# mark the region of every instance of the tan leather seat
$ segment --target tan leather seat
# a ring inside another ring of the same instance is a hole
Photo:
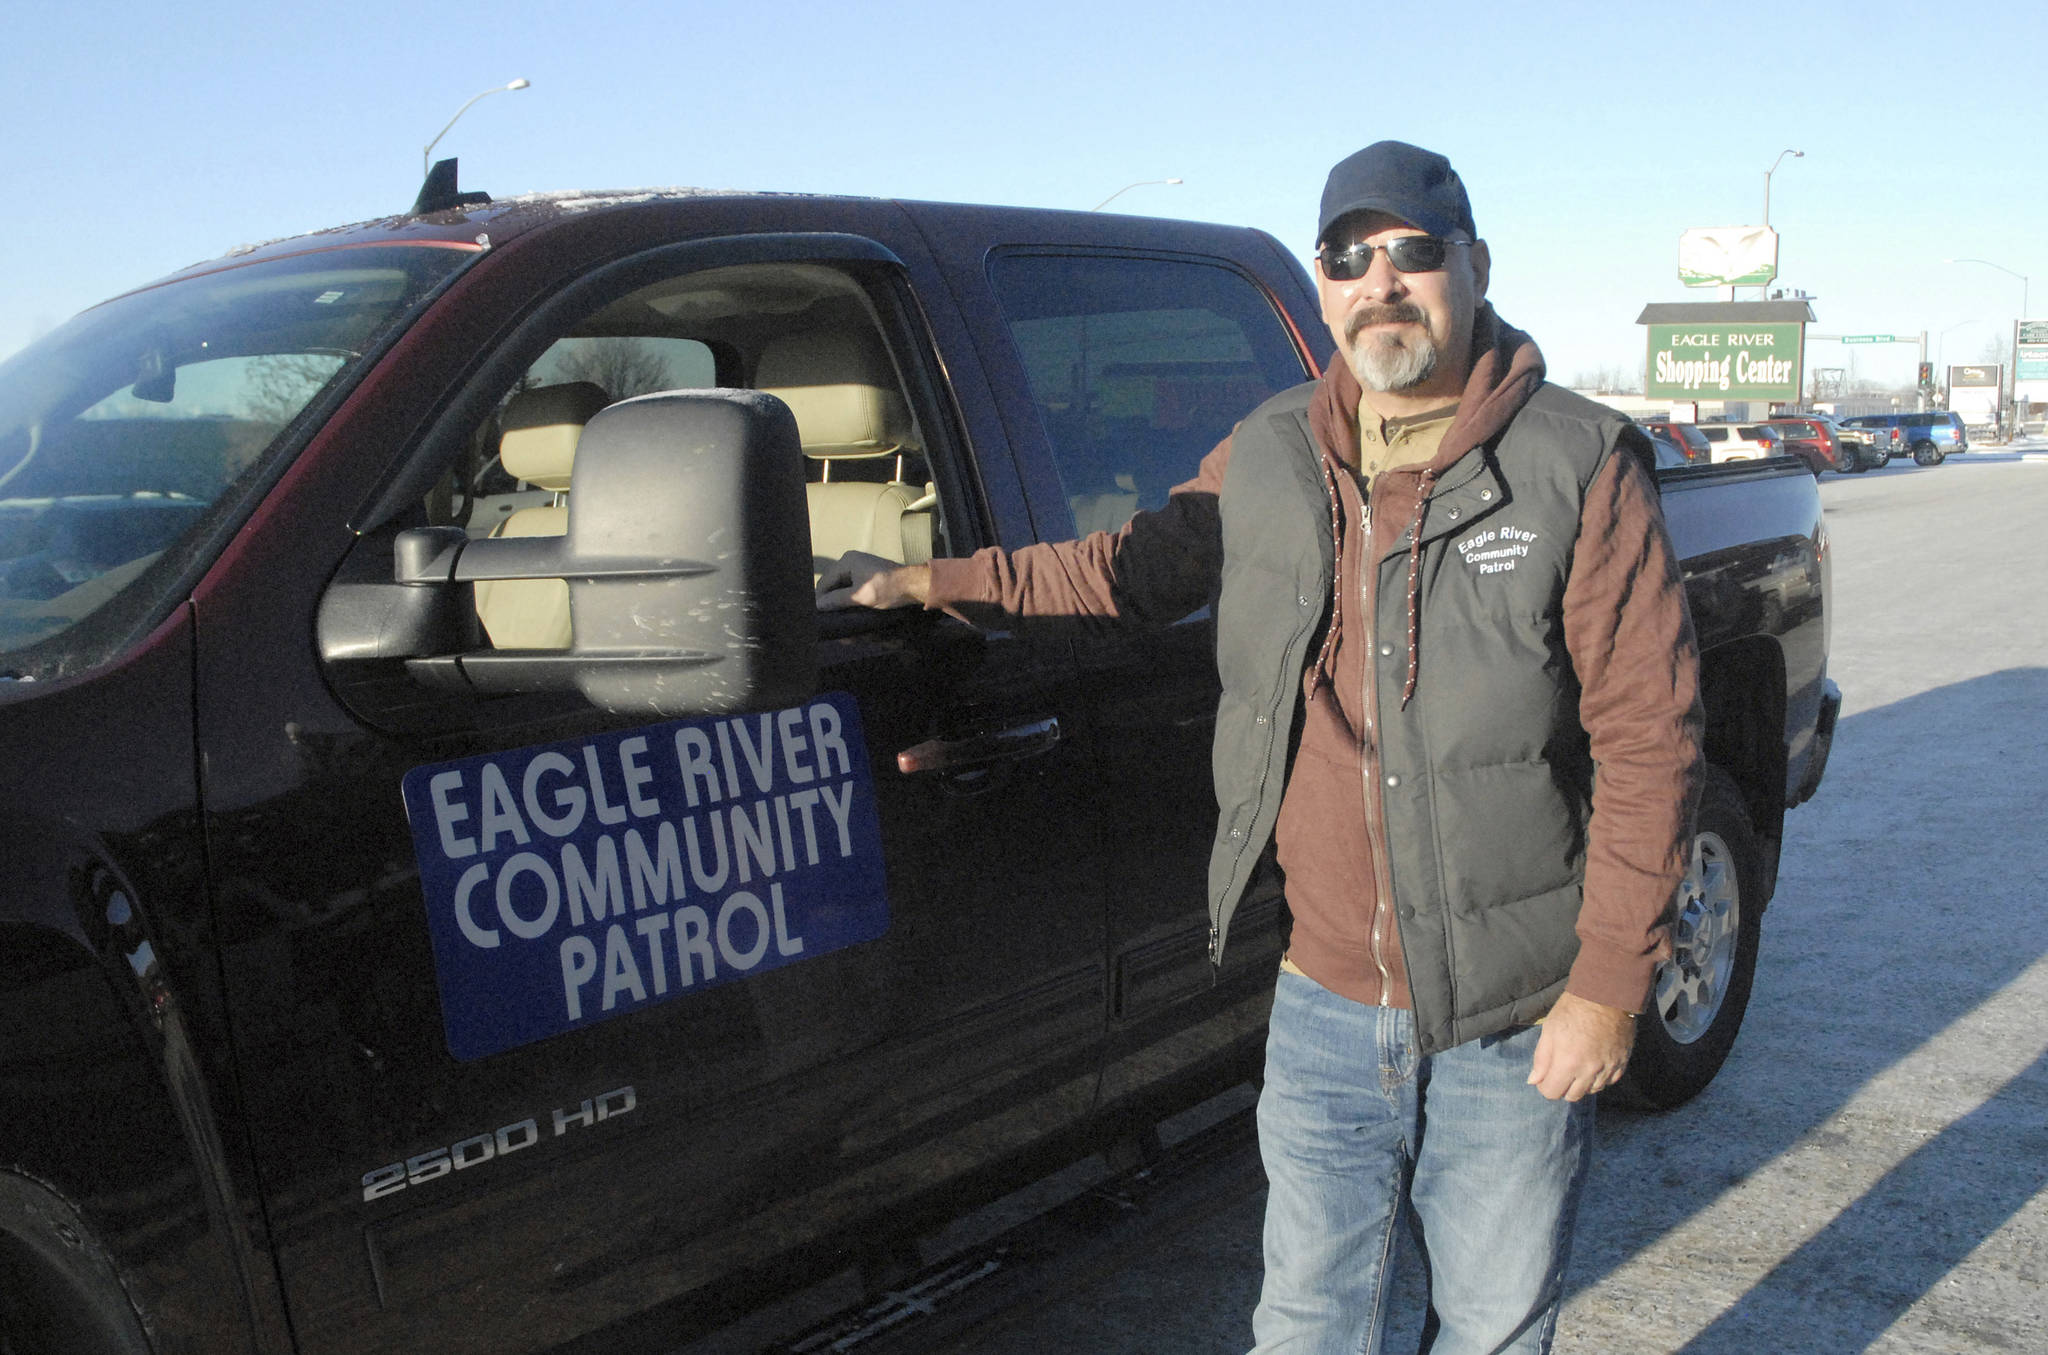
[[[589,382],[572,382],[520,392],[509,401],[501,418],[500,462],[508,475],[555,494],[554,503],[515,511],[491,533],[495,537],[560,536],[566,532],[568,512],[565,497],[570,486],[576,447],[584,424],[611,401],[601,387]],[[568,585],[560,579],[479,582],[475,587],[477,611],[492,645],[501,649],[567,649],[572,637]]]
[[[903,479],[906,460],[923,453],[909,411],[897,385],[894,370],[875,335],[835,330],[787,335],[765,346],[757,368],[756,387],[785,401],[795,415],[804,455],[820,463],[820,478],[807,486],[815,572],[852,549],[907,563],[921,563],[931,559],[935,494],[929,484],[914,484]],[[889,479],[832,479],[835,462],[895,459]]]

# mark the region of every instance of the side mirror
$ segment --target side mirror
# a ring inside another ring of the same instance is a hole
[[[791,705],[810,695],[814,684],[816,627],[803,461],[794,418],[783,402],[756,391],[661,392],[608,406],[580,434],[565,536],[469,539],[457,528],[424,528],[399,534],[394,553],[395,581],[346,606],[366,613],[354,622],[323,606],[323,650],[331,657],[404,657],[407,672],[424,685],[484,694],[574,690],[605,711],[662,718]],[[473,584],[484,580],[566,579],[573,639],[568,650],[461,650],[473,633]]]

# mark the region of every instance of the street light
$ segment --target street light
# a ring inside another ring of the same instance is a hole
[[[1945,338],[1947,333],[1967,326],[1986,323],[1980,319],[1969,319],[1952,325],[1939,332],[1937,343],[1937,373],[1940,383],[1946,383],[1945,349]]]
[[[2018,341],[2020,324],[2028,318],[2030,278],[2026,275],[1989,260],[1974,258],[1958,258],[1944,261],[1952,264],[1971,263],[1993,268],[2022,280],[2022,304],[2020,314],[2014,325],[2013,334],[2014,346],[2012,356],[2009,396],[2016,411],[2018,398]]]
[[[1177,177],[1158,180],[1140,181],[1124,186],[1096,205],[1091,211],[1099,211],[1120,195],[1136,187],[1156,185],[1179,185],[1183,183],[1182,179]]]
[[[1766,173],[1762,225],[1769,227],[1770,195],[1770,183],[1777,167],[1787,155],[1797,158],[1803,158],[1804,151],[1788,149],[1782,151],[1771,167]]]
[[[422,171],[423,179],[429,171],[429,162],[432,149],[447,133],[470,107],[483,98],[498,92],[523,90],[531,85],[526,78],[517,78],[503,86],[490,88],[474,96],[465,103],[433,139],[423,149]]]
[[[1975,258],[1957,258],[1944,261],[1951,264],[1972,263],[1991,267],[2021,280],[2023,285],[2023,296],[2020,319],[2026,319],[2029,305],[2029,289],[2030,281],[2027,275],[2017,272],[1997,263],[1987,260]]]

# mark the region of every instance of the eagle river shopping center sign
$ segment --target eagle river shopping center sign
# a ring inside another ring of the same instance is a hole
[[[1793,401],[1799,397],[1803,371],[1803,326],[1796,323],[1715,323],[1649,324],[1645,390],[1648,397],[1690,400],[1726,398]]]

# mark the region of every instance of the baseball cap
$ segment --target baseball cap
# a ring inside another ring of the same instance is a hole
[[[1449,239],[1478,238],[1465,188],[1445,156],[1402,142],[1385,139],[1357,152],[1337,164],[1330,172],[1323,195],[1316,243],[1321,246],[1335,221],[1348,214],[1368,210],[1382,211],[1433,235]]]

